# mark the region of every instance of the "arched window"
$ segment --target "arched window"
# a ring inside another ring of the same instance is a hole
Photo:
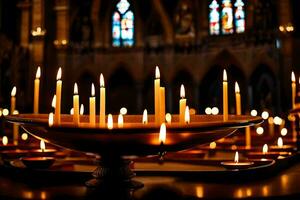
[[[131,7],[130,3],[126,0],[120,0],[117,4],[113,13],[112,18],[112,46],[116,47],[129,46],[133,46],[134,44],[134,15],[131,9]]]
[[[209,17],[210,35],[218,35],[223,34],[223,35],[235,33],[243,33],[245,30],[245,11],[244,4],[243,0],[212,0],[210,4],[209,5]]]

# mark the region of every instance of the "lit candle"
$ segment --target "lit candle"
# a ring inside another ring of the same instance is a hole
[[[103,74],[101,72],[100,77],[100,116],[99,114],[100,122],[100,127],[105,127],[105,108],[106,102],[105,102],[106,100],[105,87]]]
[[[10,112],[12,115],[15,110],[16,106],[16,97],[15,97],[17,90],[16,86],[14,86],[11,92],[11,107]]]
[[[278,137],[277,144],[278,147],[281,148],[283,147],[283,141],[282,137]]]
[[[56,95],[54,95],[51,103],[51,107],[55,109],[56,103]]]
[[[48,123],[49,127],[53,126],[54,121],[54,117],[52,111],[50,114],[49,112]]]
[[[296,92],[296,81],[294,72],[292,71],[291,75],[292,87],[292,107],[294,110],[295,106]]]
[[[185,94],[185,89],[183,84],[182,83],[180,90],[180,96],[181,98],[179,102],[179,121],[180,123],[184,123],[185,122],[184,118],[185,119],[186,101]]]
[[[157,65],[156,68],[155,73],[154,90],[154,96],[155,106],[154,104],[155,108],[155,123],[158,124],[160,123],[160,71]]]
[[[169,113],[167,113],[165,117],[167,124],[171,124],[172,120],[172,115]]]
[[[240,90],[239,86],[237,82],[235,82],[235,90],[236,106],[236,113],[237,115],[241,115],[241,99]]]
[[[57,79],[56,86],[56,100],[55,113],[54,120],[55,124],[60,124],[61,120],[61,98],[62,86],[62,82],[61,78],[62,74],[61,68],[59,68],[56,79]]]
[[[107,128],[111,130],[112,128],[113,130],[113,118],[111,114],[108,114],[107,127]]]
[[[91,89],[91,97],[89,98],[90,108],[89,107],[90,111],[89,120],[91,126],[94,127],[96,124],[96,102],[95,91],[95,87],[93,83],[92,82]]]
[[[79,111],[80,115],[84,115],[84,105],[82,103],[80,106],[80,113]]]
[[[147,109],[144,109],[143,114],[142,122],[143,124],[147,124],[148,122],[148,118]]]
[[[162,123],[160,127],[159,140],[159,144],[164,144],[166,141],[166,127],[165,123]]]
[[[123,115],[121,114],[119,114],[118,117],[118,128],[122,128],[124,123]]]
[[[268,152],[268,146],[269,145],[265,144],[264,143],[263,148],[262,150],[263,154],[267,154]]]
[[[244,169],[248,168],[255,163],[248,161],[240,161],[239,159],[239,155],[237,151],[236,151],[234,159],[234,162],[230,161],[221,162],[222,165],[227,169],[233,170]]]
[[[75,125],[79,125],[79,102],[78,87],[76,82],[74,85],[73,105],[73,108],[74,112],[73,117],[73,121]]]
[[[40,81],[41,71],[40,67],[37,68],[36,77],[34,81],[34,114],[38,114],[39,112],[39,95]]]
[[[227,74],[225,69],[224,68],[223,75],[223,120],[226,121],[228,120],[228,89]]]
[[[8,137],[7,136],[3,136],[2,141],[2,143],[5,147],[8,143]]]
[[[185,115],[184,120],[186,124],[189,124],[190,122],[190,117],[189,106],[186,106],[185,111]]]
[[[165,87],[160,87],[160,117],[161,123],[164,122],[165,122]]]
[[[46,146],[44,140],[40,140],[40,146],[41,152],[45,152]]]

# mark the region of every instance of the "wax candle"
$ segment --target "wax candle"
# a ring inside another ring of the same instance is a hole
[[[248,125],[245,129],[245,143],[246,149],[250,149],[251,147],[251,131],[249,126]]]
[[[100,120],[99,119],[100,125],[101,128],[105,127],[105,113],[106,101],[105,103],[106,99],[106,96],[104,80],[103,74],[101,72],[100,77],[100,112],[99,116]]]
[[[15,110],[16,106],[16,97],[15,97],[17,90],[16,86],[14,86],[11,92],[11,105],[10,112],[12,115]]]
[[[33,110],[34,114],[38,114],[39,112],[39,97],[40,81],[41,71],[40,67],[37,68],[36,77],[34,81],[34,112]]]
[[[56,79],[57,79],[56,86],[56,103],[55,110],[54,123],[56,124],[60,124],[61,120],[61,98],[62,86],[62,82],[61,78],[62,74],[61,68],[59,68]]]
[[[111,114],[108,114],[107,127],[109,129],[113,129],[113,118]]]
[[[89,121],[91,126],[94,127],[96,124],[96,102],[95,91],[95,87],[93,83],[92,82],[91,89],[91,96],[89,100],[90,105],[89,112],[90,110]]]
[[[224,68],[223,75],[223,120],[226,121],[228,120],[228,89],[227,74],[225,69]]]
[[[185,112],[185,116],[184,121],[187,125],[188,124],[190,123],[190,117],[189,106],[186,106]]]
[[[184,120],[185,116],[186,105],[185,90],[183,83],[180,88],[180,96],[181,98],[179,102],[179,121],[180,123],[184,123],[186,121]]]
[[[119,114],[118,117],[118,128],[122,128],[124,123],[123,115],[121,114]]]
[[[161,123],[165,122],[165,87],[160,87],[160,117]]]
[[[236,113],[237,115],[241,115],[241,99],[240,90],[239,86],[237,82],[235,82],[235,90],[236,106]]]
[[[147,110],[146,108],[143,112],[143,116],[142,121],[143,124],[147,124],[148,122],[148,117]]]
[[[292,87],[292,107],[294,110],[295,106],[296,92],[296,80],[294,72],[292,70],[291,77],[292,85],[291,83]]]
[[[73,120],[74,124],[78,126],[79,124],[79,102],[78,87],[76,82],[74,85],[73,105],[73,111],[74,109]]]
[[[160,119],[160,71],[157,65],[156,68],[155,72],[154,89],[154,96],[155,106],[154,104],[155,110],[155,123],[158,124],[159,124],[161,120]]]

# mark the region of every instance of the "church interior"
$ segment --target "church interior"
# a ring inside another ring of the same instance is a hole
[[[177,199],[298,199],[300,195],[300,80],[300,15],[298,11],[300,1],[292,0],[125,0],[1,0],[0,6],[0,199]]]

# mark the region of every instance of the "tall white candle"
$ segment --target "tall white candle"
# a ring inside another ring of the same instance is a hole
[[[62,86],[62,82],[61,78],[62,74],[61,68],[59,68],[56,79],[57,79],[56,86],[56,103],[55,110],[54,123],[56,124],[60,124],[61,120],[61,98]]]
[[[227,74],[225,69],[224,68],[223,75],[223,120],[226,121],[228,120],[228,89]]]
[[[155,122],[156,124],[160,124],[160,94],[160,71],[157,65],[156,67],[155,73],[154,90],[154,96],[155,106],[154,104],[155,110]]]
[[[179,122],[183,124],[186,121],[184,120],[185,116],[186,105],[185,90],[183,83],[180,88],[180,98],[181,98],[179,102]]]
[[[89,100],[90,104],[90,108],[89,110],[90,112],[89,119],[90,124],[93,128],[96,124],[96,102],[95,91],[95,87],[93,83],[92,82],[91,89],[91,96]]]
[[[37,68],[36,77],[34,81],[34,114],[38,114],[39,112],[39,98],[40,82],[41,71],[40,67]]]
[[[105,84],[103,75],[101,72],[100,77],[100,116],[99,114],[100,122],[100,127],[105,127],[105,117],[106,97]]]
[[[79,102],[78,87],[76,82],[74,85],[73,105],[73,111],[74,109],[73,120],[74,124],[78,126],[79,124],[79,120],[80,122],[79,117],[80,113],[79,112]]]

